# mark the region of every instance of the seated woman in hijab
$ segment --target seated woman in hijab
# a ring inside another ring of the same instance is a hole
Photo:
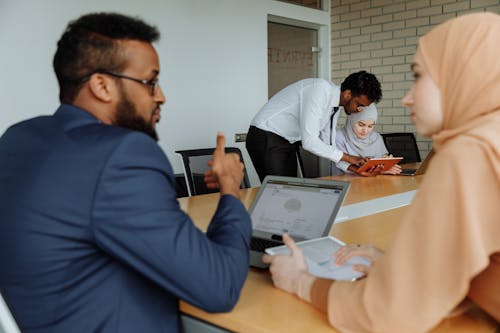
[[[377,109],[373,103],[366,107],[362,107],[363,111],[356,113],[352,113],[347,116],[347,120],[345,125],[341,130],[337,131],[335,141],[338,148],[342,151],[350,155],[371,158],[389,157],[388,152],[384,144],[382,136],[377,132],[373,130],[377,120]],[[345,173],[354,173],[358,167],[355,165],[351,165],[347,162],[341,161],[337,163],[332,163],[331,175],[339,175]],[[401,167],[397,164],[387,171],[382,171],[381,174],[389,174],[396,175],[401,173]]]
[[[384,254],[367,247],[347,246],[340,260],[345,260],[349,255],[365,253],[373,262],[365,278],[354,282],[339,281],[317,278],[309,274],[301,251],[289,236],[282,237],[291,250],[291,255],[264,256],[264,261],[271,264],[270,269],[275,286],[296,295],[327,313],[330,323],[342,332],[427,332],[456,310],[466,300],[500,323],[500,154],[500,60],[500,15],[491,13],[476,13],[455,18],[436,27],[420,39],[411,67],[415,80],[413,85],[402,101],[410,110],[410,116],[419,134],[432,138],[435,153],[411,205],[407,209],[398,230]]]

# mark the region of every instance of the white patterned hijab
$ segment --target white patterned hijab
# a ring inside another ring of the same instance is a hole
[[[353,128],[359,121],[368,120],[372,121],[376,123],[378,117],[377,113],[377,109],[374,103],[373,103],[366,107],[362,107],[363,111],[348,115],[346,125],[341,130],[351,147],[362,157],[381,157],[387,153],[387,150],[383,142],[383,140],[380,134],[374,130],[362,139],[357,136],[354,131]]]

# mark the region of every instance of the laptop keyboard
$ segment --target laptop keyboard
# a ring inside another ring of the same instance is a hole
[[[255,238],[251,238],[250,247],[250,249],[254,251],[263,252],[266,248],[278,246],[283,245],[283,243],[281,242],[274,241],[265,239]]]

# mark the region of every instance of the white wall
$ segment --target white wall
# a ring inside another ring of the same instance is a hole
[[[52,68],[52,60],[57,41],[68,22],[87,12],[104,11],[114,11],[140,17],[149,23],[157,26],[162,34],[157,47],[161,63],[160,83],[168,101],[162,111],[162,120],[158,127],[160,142],[176,172],[180,173],[182,169],[179,158],[175,155],[174,150],[214,146],[216,131],[223,131],[226,135],[228,144],[245,149],[243,144],[234,142],[234,133],[246,132],[253,116],[267,100],[267,15],[286,17],[323,26],[321,30],[323,35],[331,29],[329,13],[271,0],[94,0],[80,1],[58,0],[0,0],[0,65],[1,69],[0,88],[0,133],[15,122],[38,115],[53,113],[58,105],[58,87]],[[323,53],[322,77],[329,78],[329,33],[327,38],[321,37],[328,51]],[[244,153],[252,184],[257,186],[258,180],[245,150]]]

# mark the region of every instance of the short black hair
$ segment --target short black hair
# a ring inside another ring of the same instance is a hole
[[[60,89],[59,99],[63,103],[71,103],[79,92],[83,78],[99,70],[118,71],[123,70],[126,64],[121,52],[119,40],[136,40],[151,43],[158,40],[160,35],[156,27],[151,26],[139,19],[115,13],[90,13],[70,22],[57,44],[57,49],[53,59],[53,65]]]
[[[373,102],[378,103],[382,97],[382,92],[380,83],[376,77],[376,76],[372,74],[365,71],[359,71],[351,74],[342,82],[341,87],[341,91],[350,90],[352,95],[355,96],[365,95]]]

